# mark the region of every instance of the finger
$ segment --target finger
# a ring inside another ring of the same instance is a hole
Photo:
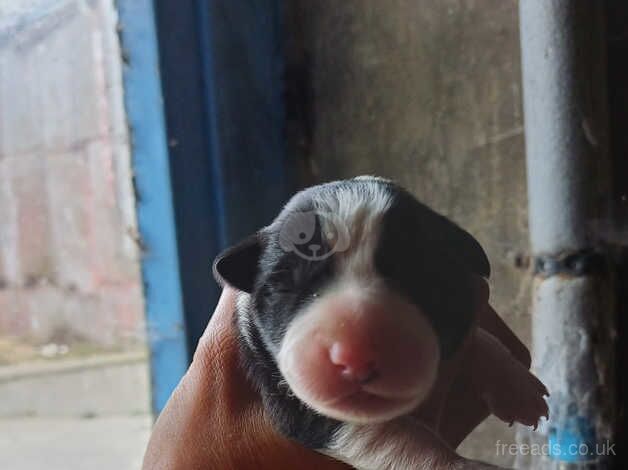
[[[190,369],[194,369],[199,365],[202,367],[211,367],[219,362],[217,355],[224,360],[232,365],[237,358],[237,333],[235,329],[233,320],[236,307],[236,300],[238,291],[230,287],[226,286],[222,292],[215,310],[210,319],[205,330],[202,335],[195,351]]]
[[[214,312],[210,319],[204,332],[200,339],[191,364],[186,376],[195,382],[197,388],[201,387],[207,390],[214,390],[205,394],[204,401],[212,399],[212,406],[220,406],[237,412],[260,400],[246,377],[240,365],[238,335],[234,320],[238,291],[230,287],[225,286]]]
[[[281,436],[273,427],[263,409],[260,397],[248,381],[240,366],[237,334],[233,319],[237,291],[226,287],[196,351],[192,364],[172,395],[156,423],[145,455],[143,468],[153,470],[181,468],[218,468],[227,470],[293,468],[304,470],[343,469],[348,467],[307,449]]]
[[[455,380],[450,389],[445,402],[441,416],[439,431],[439,435],[454,449],[482,422],[488,417],[490,413],[484,401],[477,393],[470,377],[466,373],[462,373]]]
[[[493,308],[487,303],[478,312],[478,326],[494,336],[505,346],[516,359],[529,369],[531,362],[531,356],[529,350],[525,345],[499,316]]]
[[[209,321],[201,339],[208,339],[207,336],[212,334],[215,336],[217,332],[222,333],[226,327],[227,331],[232,328],[233,317],[236,307],[236,300],[238,291],[226,285],[222,292],[215,310]]]
[[[489,288],[485,279],[479,276],[473,276],[473,280],[477,294],[476,299],[477,325],[499,339],[519,361],[529,368],[531,360],[529,350],[524,344],[489,304]]]
[[[434,424],[439,434],[445,442],[455,449],[477,425],[486,419],[489,414],[488,409],[484,401],[477,395],[467,364],[473,342],[474,335],[470,335],[457,353],[450,359],[442,363],[439,372],[439,377],[431,394],[439,398],[429,399],[425,406],[438,408],[438,419]],[[429,422],[432,415],[423,412],[417,415],[422,421]]]
[[[440,417],[439,433],[448,444],[455,448],[483,421],[490,415],[489,411],[483,398],[478,395],[468,370],[463,366],[458,372],[446,393],[446,397]],[[495,336],[510,353],[529,369],[530,362],[530,354],[527,348],[512,331],[489,304],[489,288],[487,282],[479,276],[474,276],[473,280],[476,289],[475,308],[477,315],[477,321],[476,326],[485,330]],[[464,351],[461,351],[464,358]]]

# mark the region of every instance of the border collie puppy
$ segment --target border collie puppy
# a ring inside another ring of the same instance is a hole
[[[410,413],[426,400],[438,376],[440,362],[451,357],[465,341],[474,342],[470,368],[479,377],[473,383],[489,410],[507,422],[518,421],[532,426],[549,413],[543,397],[548,391],[494,336],[476,326],[473,309],[479,279],[489,277],[490,265],[482,247],[470,234],[416,200],[412,195],[391,181],[373,177],[359,177],[311,187],[295,195],[271,224],[219,256],[213,265],[216,278],[240,290],[236,316],[244,368],[260,394],[269,417],[283,435],[360,469],[495,468],[487,464],[456,458],[447,462],[436,451],[437,431],[414,419]]]

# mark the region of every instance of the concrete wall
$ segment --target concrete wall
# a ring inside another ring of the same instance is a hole
[[[129,161],[129,138],[124,115],[121,76],[121,57],[116,30],[116,17],[112,0],[4,0],[0,6],[0,335],[27,337],[39,342],[87,340],[109,344],[135,337],[143,331],[141,284],[139,275],[132,182]]]
[[[486,249],[493,268],[491,297],[493,305],[528,345],[530,337],[529,297],[531,282],[525,272],[515,266],[515,260],[528,249],[527,214],[517,3],[513,0],[392,0],[384,2],[377,0],[318,1],[298,0],[288,2],[289,52],[291,77],[302,82],[290,90],[291,148],[307,160],[309,173],[319,181],[364,174],[375,174],[393,178],[412,190],[421,200],[452,218],[475,235]],[[512,458],[495,456],[495,439],[514,443],[514,436],[507,427],[492,420],[463,445],[464,453],[504,464],[511,463]]]

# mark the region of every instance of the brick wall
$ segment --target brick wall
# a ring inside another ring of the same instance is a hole
[[[141,336],[143,313],[129,153],[129,138],[124,116],[121,62],[113,0],[5,0],[0,8],[0,335],[24,337],[39,341],[68,341],[85,339],[110,344]]]

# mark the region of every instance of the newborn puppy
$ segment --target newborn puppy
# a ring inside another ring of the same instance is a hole
[[[313,186],[295,195],[271,225],[221,254],[213,264],[216,277],[243,292],[239,296],[236,316],[246,372],[260,392],[268,414],[280,432],[310,448],[323,452],[361,469],[431,468],[428,450],[436,438],[431,431],[408,415],[426,399],[437,377],[440,361],[451,357],[467,337],[481,344],[474,360],[482,366],[490,363],[500,375],[501,386],[488,385],[479,392],[491,410],[504,420],[535,424],[547,411],[543,397],[547,390],[490,334],[474,335],[474,276],[489,277],[490,267],[483,249],[471,235],[417,201],[411,194],[390,181],[371,176]]]

